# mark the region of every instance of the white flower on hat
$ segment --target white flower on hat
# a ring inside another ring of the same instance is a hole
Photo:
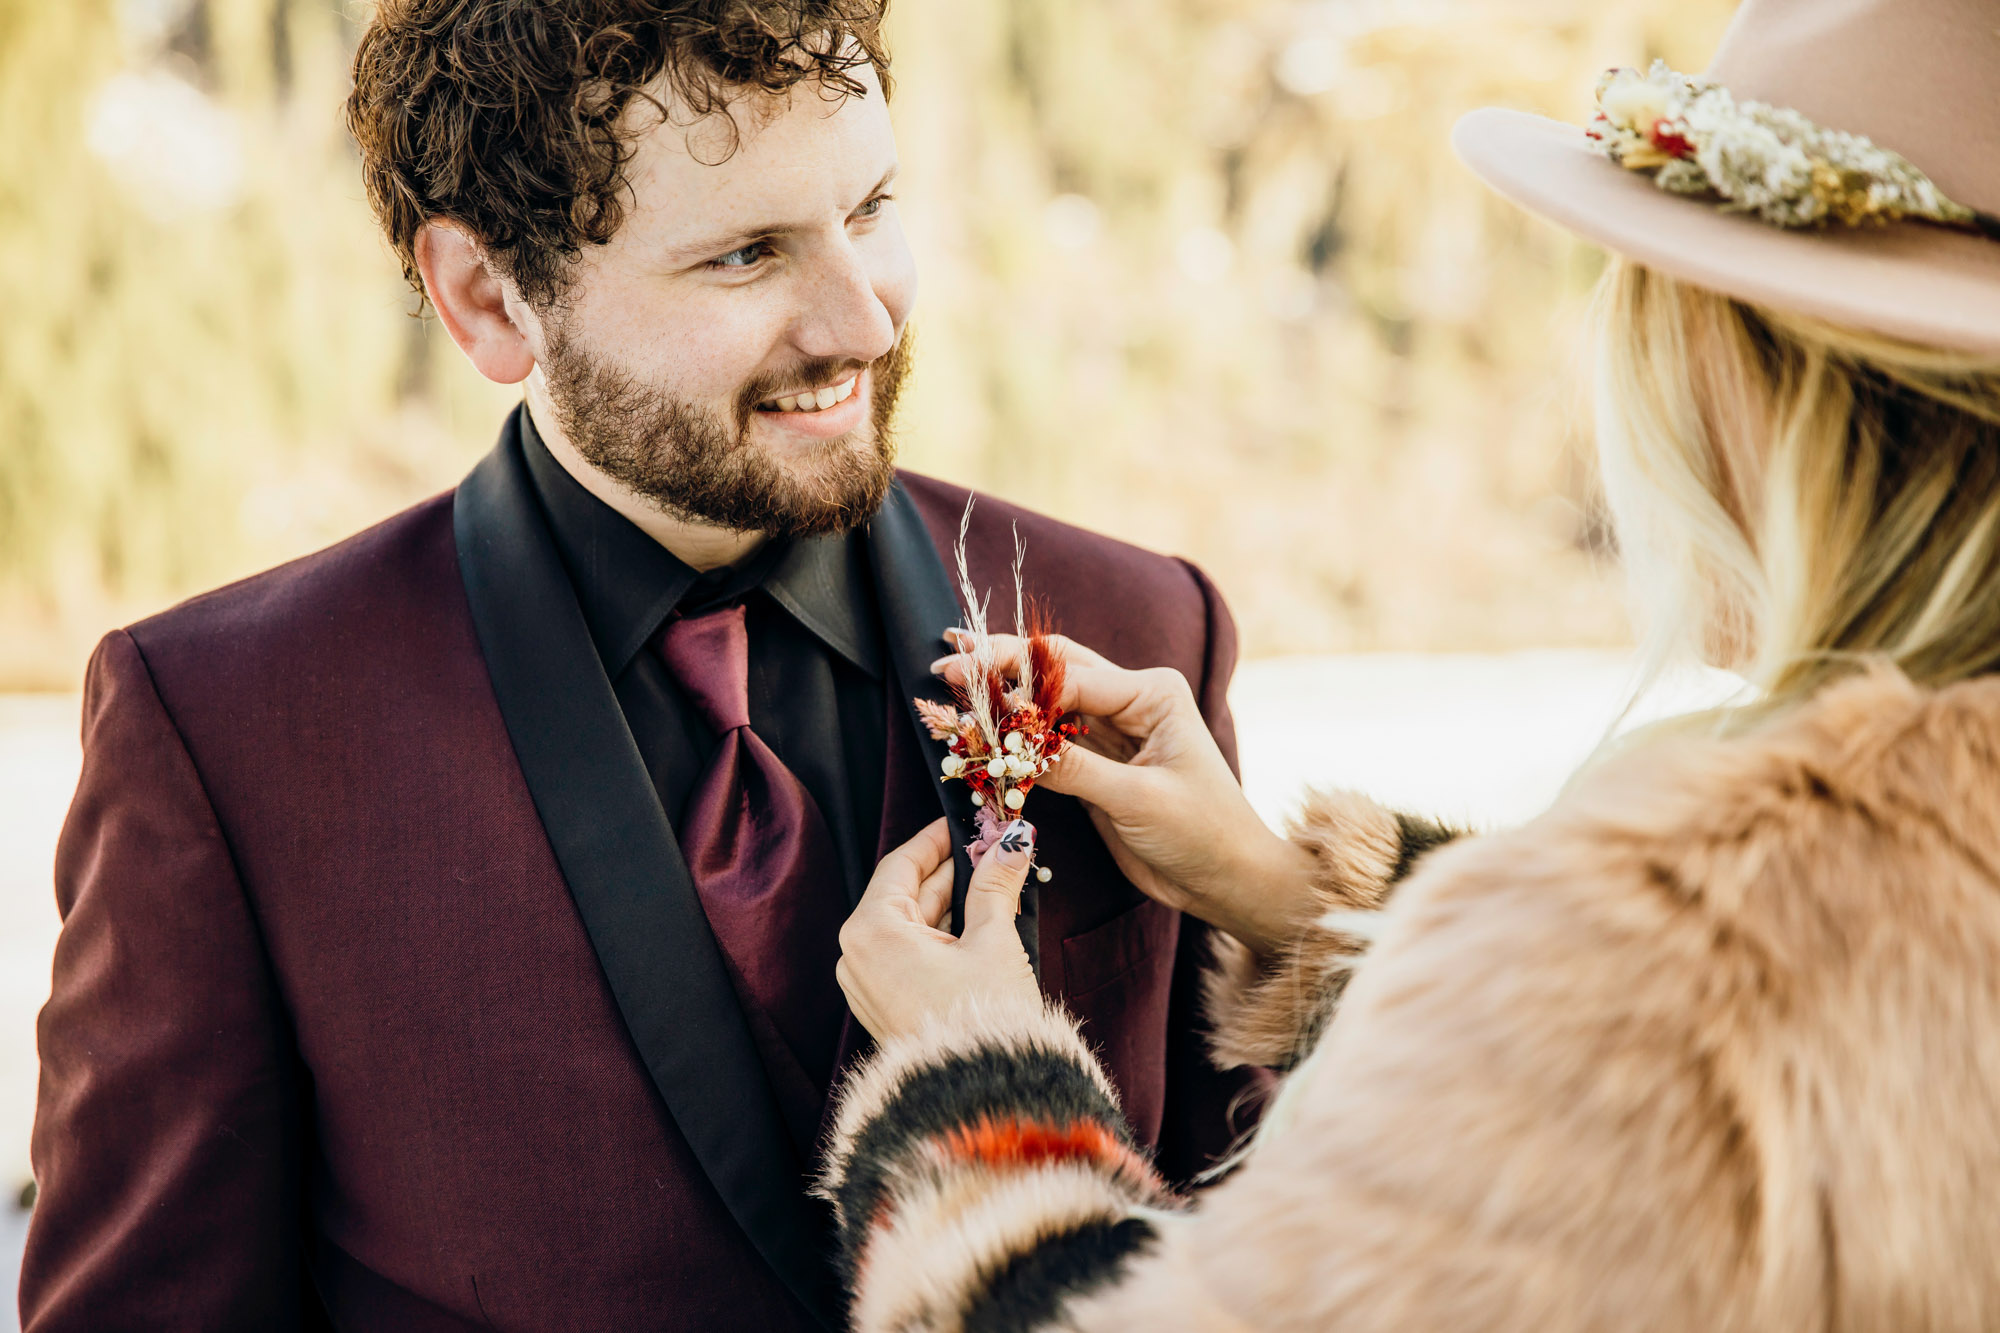
[[[1599,107],[1614,127],[1649,134],[1656,122],[1668,114],[1673,99],[1671,87],[1656,77],[1640,75],[1638,71],[1627,68],[1607,72],[1598,94]]]

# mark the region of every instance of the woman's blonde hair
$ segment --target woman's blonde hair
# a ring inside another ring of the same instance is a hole
[[[1940,686],[2000,667],[2000,360],[1929,349],[1749,305],[1618,259],[1603,279],[1596,306],[1598,435],[1605,487],[1646,635],[1642,684],[1689,652],[1740,670],[1757,693],[1754,701],[1659,726],[1743,728],[1796,705],[1839,676],[1873,662],[1890,662],[1920,684]],[[1287,1077],[1262,1120],[1259,1138],[1282,1136],[1293,1121],[1323,1045]],[[1600,750],[1599,759],[1644,741],[1653,726]]]
[[[1625,261],[1615,261],[1600,287],[1597,310],[1598,433],[1605,488],[1633,584],[1653,672],[1689,648],[1741,671],[1758,693],[1758,702],[1728,715],[1743,720],[1782,711],[1865,662],[1890,662],[1922,685],[1943,685],[2000,667],[2000,360],[1930,349],[1745,304]]]

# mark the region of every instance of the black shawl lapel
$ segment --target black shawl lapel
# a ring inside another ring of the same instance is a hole
[[[913,706],[916,697],[951,704],[949,687],[931,673],[930,664],[949,650],[942,631],[961,622],[962,610],[953,580],[912,499],[898,481],[870,523],[867,536],[891,667],[890,686],[901,691],[905,713],[928,764],[944,815],[950,817],[955,851],[954,921],[962,925],[971,864],[964,847],[976,836],[970,789],[963,783],[941,781],[942,763],[948,748],[933,738]],[[1024,890],[1018,926],[1029,956],[1039,974],[1038,898],[1032,878]]]
[[[633,1042],[675,1122],[733,1216],[795,1295],[831,1328],[828,1264],[819,1217],[801,1191],[801,1169],[676,841],[595,649],[525,470],[517,417],[456,493],[454,523],[461,573],[497,700],[536,808]]]

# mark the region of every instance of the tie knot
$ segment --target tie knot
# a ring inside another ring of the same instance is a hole
[[[693,617],[672,619],[661,635],[658,649],[667,668],[718,734],[749,726],[748,653],[745,607],[740,603]]]

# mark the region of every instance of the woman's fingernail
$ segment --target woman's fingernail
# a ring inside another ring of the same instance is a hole
[[[1036,833],[1034,827],[1026,821],[1017,819],[1007,826],[996,845],[995,853],[1001,865],[1009,869],[1023,869],[1029,864],[1035,844]]]
[[[941,675],[948,665],[955,660],[955,655],[949,655],[938,659],[930,665],[930,672],[934,675]]]

